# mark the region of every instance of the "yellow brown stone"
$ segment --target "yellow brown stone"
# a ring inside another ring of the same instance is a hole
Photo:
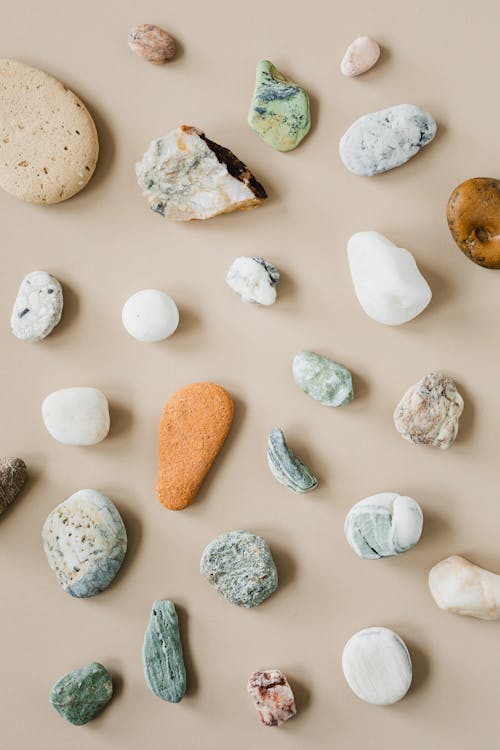
[[[448,224],[453,238],[460,250],[475,263],[484,267],[492,269],[500,269],[500,180],[480,177],[468,179],[459,185],[453,192],[448,202],[447,213]]]

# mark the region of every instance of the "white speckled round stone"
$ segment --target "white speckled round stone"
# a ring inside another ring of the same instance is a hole
[[[61,318],[63,307],[63,293],[59,281],[52,275],[44,271],[33,271],[24,277],[19,288],[12,311],[10,324],[12,332],[18,339],[31,342],[39,341],[48,336],[59,322]]]
[[[177,306],[171,297],[162,291],[150,289],[138,291],[125,302],[122,311],[122,321],[125,328],[132,337],[143,342],[159,342],[171,336],[177,328],[179,323],[179,314]]]
[[[371,627],[360,631],[352,636],[345,645],[342,657],[342,664],[344,675],[349,686],[358,697],[367,702],[376,705],[389,705],[401,700],[408,691],[412,680],[412,665],[410,655],[404,641],[395,633],[386,627]]]
[[[45,426],[50,434],[58,441],[66,445],[87,446],[99,443],[107,436],[110,426],[109,406],[106,397],[100,390],[90,387],[73,387],[59,390],[52,393],[44,401],[42,407],[42,415]]]

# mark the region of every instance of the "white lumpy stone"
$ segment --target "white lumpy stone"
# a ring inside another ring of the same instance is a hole
[[[106,397],[100,390],[90,387],[73,387],[59,390],[52,393],[44,400],[42,407],[42,415],[45,426],[50,434],[58,441],[66,445],[87,446],[99,443],[107,436],[110,426],[109,406]]]
[[[12,333],[19,339],[31,342],[40,341],[49,335],[61,319],[63,307],[63,294],[60,282],[52,275],[44,271],[32,271],[22,281],[15,300],[10,321]]]
[[[389,705],[401,700],[408,691],[412,680],[412,667],[410,655],[404,641],[395,633],[386,627],[371,627],[360,631],[351,637],[344,647],[342,658],[342,664],[344,675],[349,686],[358,697],[367,702],[376,705]]]
[[[341,70],[342,74],[348,77],[353,77],[358,76],[366,72],[374,66],[380,57],[380,48],[377,42],[369,37],[362,36],[355,39],[349,46],[346,51],[341,63]]]
[[[500,576],[476,565],[459,555],[452,555],[434,566],[429,573],[429,587],[434,600],[441,609],[457,614],[463,615],[485,620],[497,620],[500,616]]]
[[[261,257],[243,257],[235,259],[228,271],[226,278],[227,283],[244,301],[267,306],[273,304],[277,298],[276,285],[279,279],[279,271]]]
[[[131,296],[125,303],[122,310],[122,321],[125,328],[132,337],[143,342],[159,342],[171,336],[177,328],[179,323],[179,311],[173,299],[161,290],[147,289],[138,292]]]
[[[356,294],[361,306],[367,315],[376,321],[388,325],[401,325],[418,316],[428,305],[433,294],[427,282],[420,272],[413,256],[408,250],[397,246],[382,234],[374,231],[364,231],[353,234],[348,243],[348,257],[351,274]]]
[[[406,163],[434,138],[437,128],[436,122],[430,114],[413,104],[401,104],[376,112],[365,115],[356,120],[341,138],[339,150],[342,162],[354,175],[371,176],[382,173]]]
[[[412,548],[420,539],[423,523],[423,513],[417,501],[410,497],[391,492],[383,492],[368,497],[355,504],[351,509],[346,519],[344,529],[346,538],[349,544],[358,556],[367,559],[376,559],[401,554]]]

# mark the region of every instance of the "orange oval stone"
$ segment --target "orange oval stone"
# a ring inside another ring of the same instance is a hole
[[[230,394],[219,385],[207,382],[189,384],[176,392],[167,402],[163,411],[159,427],[157,495],[161,503],[170,510],[182,510],[191,504],[223,444],[229,431],[233,417],[234,407]]]
[[[449,227],[454,240],[462,252],[474,262],[486,268],[495,269],[500,269],[500,181],[493,178],[471,178],[460,184],[453,192],[449,200],[447,210],[447,218]]]

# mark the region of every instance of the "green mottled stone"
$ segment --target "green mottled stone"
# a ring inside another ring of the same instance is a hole
[[[237,606],[249,608],[259,605],[276,590],[278,583],[278,574],[268,544],[262,537],[242,530],[221,533],[204,550],[200,564],[201,573],[212,585],[220,593],[231,603]]]
[[[268,438],[268,445],[267,458],[269,467],[274,477],[282,484],[295,493],[305,493],[315,488],[318,484],[317,479],[308,467],[296,457],[292,450],[287,445],[283,431],[279,428],[273,428]]]
[[[262,61],[257,64],[255,88],[248,116],[248,122],[251,128],[260,135],[262,139],[272,147],[280,151],[289,151],[296,148],[309,131],[311,122],[309,100],[308,94],[297,84],[285,78],[281,72],[269,61]]]
[[[59,679],[52,687],[49,698],[52,705],[60,715],[73,725],[84,725],[98,715],[110,701],[113,691],[112,678],[106,668],[95,661],[83,667],[69,672]]]
[[[354,395],[351,374],[346,367],[314,352],[303,351],[297,354],[293,361],[293,376],[296,384],[307,394],[324,405],[336,407],[345,405],[352,401]]]
[[[186,674],[177,616],[174,604],[168,600],[157,600],[153,605],[150,618],[144,639],[142,656],[145,679],[148,687],[156,695],[162,699],[171,703],[178,703],[186,693]]]

